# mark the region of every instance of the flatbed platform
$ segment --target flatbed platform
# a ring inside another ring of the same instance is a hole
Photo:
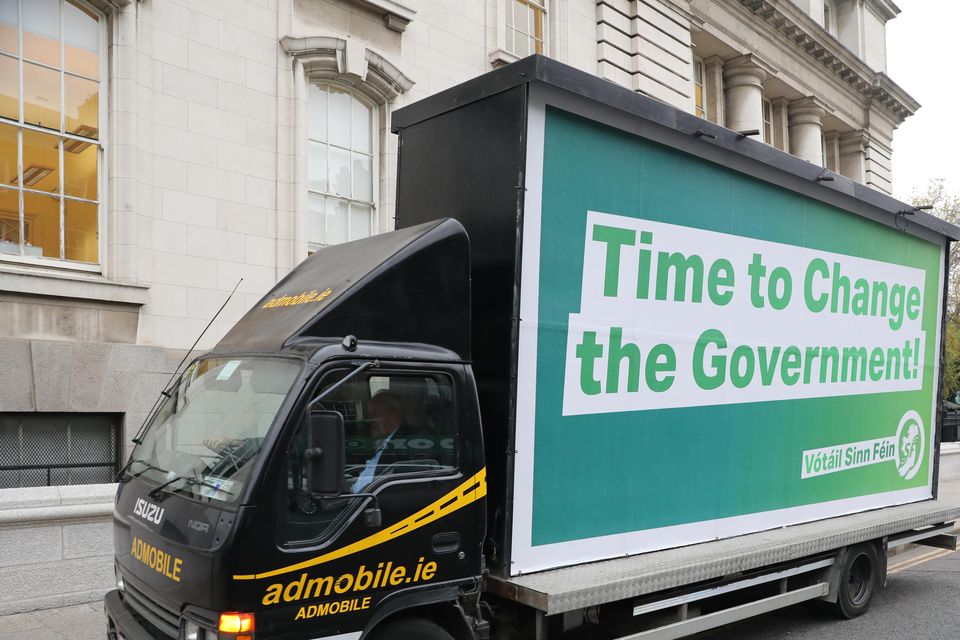
[[[926,501],[890,507],[693,545],[506,578],[488,577],[488,590],[500,596],[527,605],[550,615],[565,612],[733,575],[739,573],[830,552],[853,544],[953,522],[960,519],[960,502],[953,499]]]

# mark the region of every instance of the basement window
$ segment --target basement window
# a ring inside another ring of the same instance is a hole
[[[117,473],[120,451],[122,415],[118,414],[72,413],[0,413],[0,488],[13,488],[111,483]]]

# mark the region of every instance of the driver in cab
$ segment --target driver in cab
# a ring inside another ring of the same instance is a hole
[[[350,489],[353,493],[361,492],[376,478],[378,466],[383,466],[408,457],[403,446],[405,433],[410,428],[405,425],[402,400],[397,394],[388,390],[383,390],[374,395],[370,402],[369,408],[371,427],[371,436],[376,445],[372,455],[366,460]]]

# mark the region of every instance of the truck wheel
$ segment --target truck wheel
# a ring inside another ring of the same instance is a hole
[[[442,627],[431,621],[419,618],[409,618],[386,623],[377,628],[368,636],[369,640],[454,640],[453,636]]]
[[[840,569],[839,591],[834,611],[839,616],[846,619],[852,619],[865,613],[869,607],[872,598],[881,580],[880,572],[881,568],[879,553],[875,545],[867,543],[851,547],[846,554]]]

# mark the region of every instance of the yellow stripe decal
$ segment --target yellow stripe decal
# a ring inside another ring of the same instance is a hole
[[[257,574],[234,575],[233,580],[252,580],[271,577],[312,567],[362,551],[402,536],[439,519],[486,496],[486,469],[482,468],[479,472],[447,494],[419,511],[396,523],[372,535],[351,544],[316,557],[293,565]]]

